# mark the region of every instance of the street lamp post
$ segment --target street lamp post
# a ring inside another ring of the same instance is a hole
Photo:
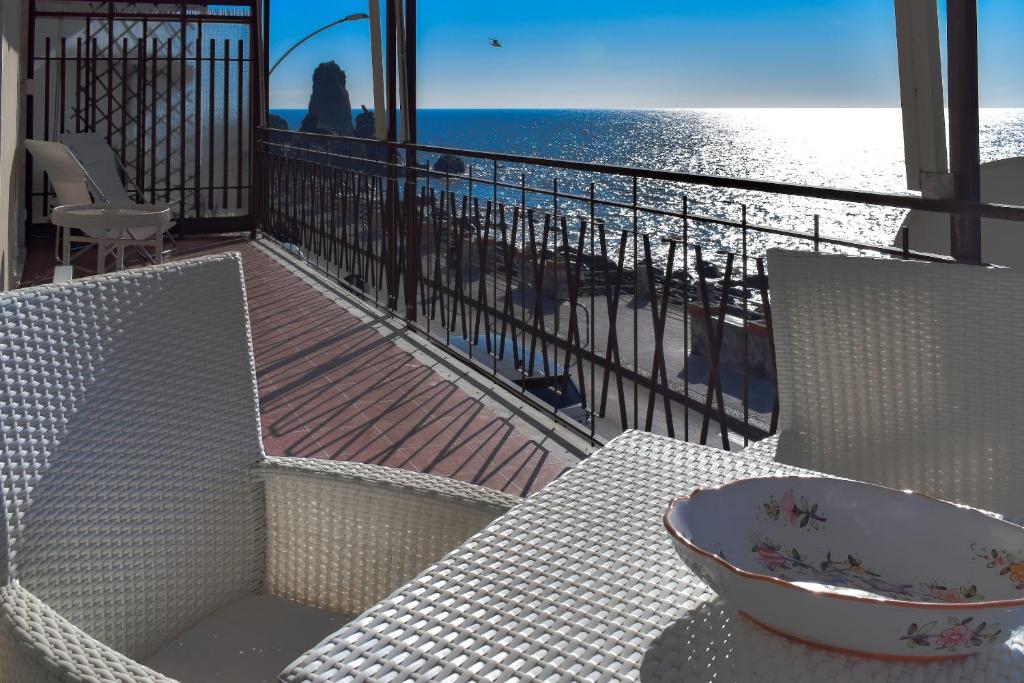
[[[326,30],[343,23],[357,20],[368,19],[370,15],[363,13],[355,13],[330,23],[310,33],[298,41],[287,50],[273,65],[269,70],[268,75],[273,73],[277,66],[290,54],[301,45],[313,37]]]

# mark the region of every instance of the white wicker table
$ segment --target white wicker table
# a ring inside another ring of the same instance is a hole
[[[408,584],[297,660],[280,676],[282,681],[467,681],[471,680],[658,681],[1012,681],[1024,681],[1024,635],[1018,633],[1009,644],[964,660],[932,664],[888,663],[812,649],[773,635],[740,617],[681,564],[660,522],[670,497],[745,477],[806,472],[755,455],[733,454],[638,432],[627,432],[538,494],[507,513]]]

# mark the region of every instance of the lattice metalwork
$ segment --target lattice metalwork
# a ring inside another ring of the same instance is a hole
[[[174,202],[176,215],[190,231],[222,230],[232,222],[240,224],[248,214],[250,181],[251,65],[254,12],[250,6],[208,6],[200,4],[110,2],[88,3],[54,0],[35,0],[32,6],[31,84],[29,90],[29,137],[58,140],[63,132],[93,131],[104,135],[123,163],[127,182],[140,190],[142,200]],[[42,172],[31,172],[27,201],[30,223],[45,223],[53,198]]]

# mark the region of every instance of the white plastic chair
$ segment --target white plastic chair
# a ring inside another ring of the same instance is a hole
[[[123,170],[114,152],[101,135],[91,132],[83,133],[65,133],[61,135],[61,144],[67,147],[73,156],[87,172],[92,191],[98,195],[98,201],[114,204],[129,204],[141,199],[138,190],[133,187],[136,197],[129,193],[122,178]]]
[[[780,401],[780,428],[776,456],[778,461],[861,480],[912,490],[1018,517],[1024,516],[1024,456],[1024,417],[1020,416],[1024,389],[1024,364],[1019,361],[1024,333],[1024,274],[1010,269],[772,250],[768,255]],[[752,452],[769,454],[773,441],[759,443]]]
[[[93,133],[65,135],[74,151],[68,144],[26,139],[26,147],[36,161],[48,175],[59,204],[51,212],[51,222],[62,228],[63,256],[60,260],[65,265],[70,264],[72,243],[95,245],[97,249],[97,273],[104,273],[106,258],[113,251],[117,252],[119,268],[123,265],[124,247],[131,244],[140,247],[149,262],[162,261],[164,235],[172,227],[169,206],[161,204],[153,205],[133,201],[120,179],[116,160],[111,149],[101,137]],[[80,230],[81,235],[73,233],[72,229]],[[152,249],[152,255],[146,252],[146,248]]]
[[[73,155],[88,173],[91,187],[108,203],[116,205],[130,205],[134,202],[145,204],[143,193],[133,183],[111,147],[101,135],[93,132],[65,133],[61,136],[61,142],[71,151]],[[129,227],[127,231],[132,239],[143,241],[152,238],[151,233],[139,227]],[[163,237],[176,247],[175,242],[170,231],[174,223],[167,223],[163,228]],[[157,202],[152,206],[169,207],[178,204],[179,199],[168,203]],[[131,191],[126,187],[125,180],[131,185]]]
[[[140,268],[0,295],[0,353],[5,381],[0,386],[0,477],[4,515],[0,536],[0,681],[272,681],[286,665],[357,614],[382,599],[518,501],[515,497],[438,477],[364,464],[263,456],[257,395],[240,259],[233,254]]]

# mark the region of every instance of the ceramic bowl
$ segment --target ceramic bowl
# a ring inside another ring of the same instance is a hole
[[[1000,646],[1024,621],[1024,528],[983,513],[922,495],[848,480],[808,477],[751,478],[709,490],[699,490],[671,502],[663,520],[683,561],[720,596],[763,627],[806,643],[854,654],[892,659],[937,659],[957,657]]]

